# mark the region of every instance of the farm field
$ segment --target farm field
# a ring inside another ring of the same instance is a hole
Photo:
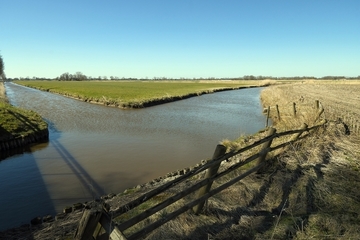
[[[243,87],[260,86],[266,85],[270,81],[183,81],[179,82],[159,81],[15,81],[15,83],[34,88],[64,95],[70,97],[76,98],[84,101],[123,108],[140,108],[190,97],[222,90],[238,89]]]
[[[347,81],[304,81],[304,83],[290,84],[279,86],[274,86],[263,91],[262,96],[262,101],[264,106],[273,106],[276,104],[286,106],[290,106],[292,102],[296,102],[299,107],[306,106],[314,107],[314,101],[319,100],[322,106],[329,117],[335,120],[337,118],[352,118],[360,120],[360,109],[358,106],[360,102],[360,81],[349,80]]]
[[[277,86],[272,86],[263,90],[261,96],[264,106],[279,106],[281,119],[277,119],[275,111],[272,116],[275,128],[283,130],[299,127],[306,122],[310,127],[314,122],[316,111],[315,100],[320,100],[320,108],[325,108],[322,117],[328,121],[323,130],[311,134],[299,144],[294,144],[276,158],[278,169],[274,169],[268,179],[271,183],[267,191],[263,193],[265,197],[261,202],[263,207],[267,206],[271,209],[275,206],[277,210],[275,215],[277,219],[272,227],[260,236],[274,239],[286,239],[290,236],[294,239],[357,239],[360,235],[358,226],[360,222],[360,196],[358,191],[360,180],[360,135],[358,127],[360,116],[358,105],[360,101],[360,81],[306,81],[302,83]],[[297,118],[291,118],[293,102],[296,102]]]

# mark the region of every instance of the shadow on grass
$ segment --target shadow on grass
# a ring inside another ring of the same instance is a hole
[[[48,139],[43,138],[41,139],[39,138],[36,142],[32,143],[29,143],[23,146],[14,147],[6,150],[4,149],[0,151],[0,161],[15,155],[24,153],[31,152],[30,147],[30,146],[41,143],[47,143]],[[20,113],[15,112],[9,109],[5,110],[9,113],[20,122],[21,122],[23,126],[22,127],[24,132],[31,132],[31,131],[35,134],[41,130],[43,130],[39,128],[37,123],[33,122],[26,116]],[[20,135],[18,134],[20,133],[16,132],[12,133],[5,129],[4,127],[0,126],[0,141],[6,142],[9,140],[15,139],[13,138]],[[45,146],[43,145],[43,147],[47,147]],[[18,131],[20,130],[15,130]]]
[[[33,130],[34,131],[38,131],[41,129],[39,129],[37,124],[32,122],[32,121],[29,120],[29,118],[20,113],[12,111],[10,109],[6,110],[10,113],[17,119],[24,124],[24,126],[28,127],[28,128]]]
[[[216,223],[209,225],[199,227],[191,233],[188,239],[197,239],[201,233],[205,237],[212,236],[216,239],[253,239],[257,233],[264,233],[272,229],[276,228],[276,222],[282,218],[293,218],[291,225],[297,225],[283,233],[285,237],[294,237],[297,231],[303,230],[309,222],[310,215],[317,214],[320,210],[317,204],[317,200],[316,191],[314,183],[323,179],[324,175],[322,169],[327,167],[330,162],[330,155],[324,152],[322,162],[314,165],[307,165],[305,169],[299,165],[292,171],[280,165],[276,166],[275,172],[273,169],[260,175],[264,182],[257,193],[247,200],[248,204],[245,206],[240,206],[230,211],[226,211],[219,208],[208,208],[207,214],[223,219],[229,219],[224,222]],[[286,210],[289,206],[289,199],[293,191],[305,191],[305,199],[303,199],[306,211],[298,214],[294,213],[290,213]],[[260,210],[268,204],[265,202],[271,188],[276,188],[281,189],[281,196],[276,196],[279,203],[276,207],[270,210]],[[306,177],[305,189],[295,189],[294,186],[305,176],[304,171],[311,171],[315,174]],[[253,220],[252,225],[244,227],[240,220],[244,217],[256,217],[257,220]],[[275,180],[275,176],[283,176],[284,180],[281,185]],[[302,222],[302,230],[298,224],[299,224],[295,218],[301,216]],[[276,159],[271,160],[276,162]]]

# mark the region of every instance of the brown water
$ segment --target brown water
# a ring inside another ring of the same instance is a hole
[[[259,95],[261,88],[253,88],[215,93],[143,109],[131,110],[123,110],[86,103],[57,95],[24,87],[11,83],[6,83],[7,96],[13,105],[33,110],[42,115],[49,125],[50,138],[48,143],[39,144],[30,148],[28,152],[11,156],[0,162],[0,206],[2,213],[0,217],[0,230],[28,223],[33,217],[60,212],[66,206],[70,206],[74,203],[87,201],[111,192],[118,193],[127,188],[141,184],[172,171],[190,166],[211,157],[216,146],[223,138],[234,139],[244,134],[251,134],[263,128],[265,123],[261,110]]]

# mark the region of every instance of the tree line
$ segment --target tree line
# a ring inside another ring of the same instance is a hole
[[[124,77],[120,78],[116,76],[112,76],[108,77],[106,76],[102,76],[94,77],[85,75],[81,72],[77,72],[73,74],[69,73],[70,72],[66,72],[55,78],[33,77],[26,77],[7,79],[10,80],[47,80],[70,81],[78,81],[101,80],[138,80],[142,81],[153,80],[159,81],[186,80],[205,80],[209,81],[214,80],[270,80],[323,80],[339,80],[343,79],[352,80],[360,80],[360,75],[356,77],[334,76],[326,76],[318,78],[313,76],[305,76],[283,77],[262,76],[246,75],[241,77],[229,78],[203,77],[195,78],[183,78],[185,77],[177,78],[160,77],[146,78],[126,78]]]
[[[355,80],[360,80],[360,75],[356,77],[334,76],[326,76],[319,78],[312,76],[305,76],[283,77],[278,77],[266,76],[258,75],[260,76],[249,75],[245,75],[241,77],[229,78],[204,77],[196,78],[178,78],[156,77],[151,78],[153,79],[145,78],[120,78],[116,76],[110,76],[110,79],[106,76],[102,76],[94,77],[88,76],[79,71],[73,74],[66,72],[57,77],[52,79],[39,77],[32,77],[7,79],[8,80],[49,80],[70,81],[74,81],[97,80],[158,80],[218,80],[268,80],[266,79],[275,80],[303,80],[310,79],[321,80],[325,79],[330,80],[338,80],[342,79]],[[5,66],[4,67],[4,62],[2,57],[0,54],[0,80],[6,80],[6,77],[4,70]]]

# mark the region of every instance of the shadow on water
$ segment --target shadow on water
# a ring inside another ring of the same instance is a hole
[[[52,139],[51,141],[56,150],[60,155],[64,161],[68,166],[71,170],[72,172],[71,174],[76,176],[79,181],[82,185],[93,198],[96,198],[105,194],[104,190],[100,187],[100,186],[71,154],[57,139]]]
[[[41,175],[40,170],[37,165],[36,160],[32,154],[34,152],[31,148],[32,144],[26,146],[0,151],[0,186],[1,198],[0,231],[10,228],[16,227],[22,224],[28,224],[33,217],[56,213],[50,196],[47,190],[46,185]],[[10,110],[6,110],[11,114],[18,119],[25,125],[31,129],[38,130],[25,116]],[[5,140],[11,138],[12,134],[0,126],[0,139]],[[42,140],[35,151],[44,149],[48,144],[48,140]],[[20,154],[24,156],[23,158],[19,159],[12,157]],[[37,199],[34,201],[28,200],[30,199]]]
[[[79,162],[67,149],[59,140],[61,136],[61,131],[56,128],[54,123],[48,120],[47,121],[50,135],[49,138],[53,147],[60,156],[63,161],[64,161],[71,171],[71,173],[66,173],[61,175],[71,175],[76,176],[77,180],[81,183],[82,187],[89,193],[89,195],[95,198],[99,197],[105,194],[105,191],[100,186],[90,175]]]
[[[38,216],[53,215],[57,214],[54,201],[59,199],[52,198],[47,188],[47,185],[44,177],[50,174],[42,173],[34,152],[41,150],[52,145],[56,151],[71,171],[65,175],[75,176],[77,180],[91,197],[95,198],[105,194],[100,186],[81,165],[76,159],[60,142],[61,132],[56,129],[53,124],[49,122],[49,139],[50,143],[46,142],[34,144],[26,147],[13,149],[1,153],[0,167],[0,191],[2,194],[1,199],[2,205],[1,209],[2,213],[0,216],[0,231],[19,226],[23,224],[29,224],[30,220]],[[58,175],[55,173],[49,175]],[[17,157],[22,154],[21,158]],[[58,173],[63,175],[64,173]]]
[[[29,150],[28,148],[25,153],[23,151],[24,158],[18,159],[12,161],[11,157],[4,161],[0,161],[0,184],[1,200],[2,204],[0,218],[0,230],[4,230],[12,227],[16,227],[22,224],[26,224],[30,223],[30,220],[37,216],[43,216],[49,214],[55,214],[55,209],[45,183],[42,177],[40,170],[37,165],[36,160]],[[11,151],[10,155],[20,150],[15,150]],[[24,174],[24,169],[26,169],[26,174]]]

